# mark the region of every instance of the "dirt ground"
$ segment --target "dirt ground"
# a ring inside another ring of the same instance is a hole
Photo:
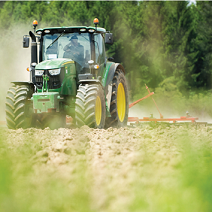
[[[212,163],[207,162],[211,160],[212,134],[212,127],[191,125],[179,126],[161,124],[163,125],[144,125],[134,128],[127,127],[118,129],[110,128],[106,130],[91,129],[86,126],[76,129],[65,129],[51,130],[47,128],[42,130],[32,128],[15,130],[1,129],[1,154],[0,169],[10,179],[6,184],[0,179],[0,184],[8,185],[10,192],[9,196],[12,204],[7,205],[7,201],[0,201],[0,205],[4,204],[5,211],[53,211],[171,211],[210,211],[212,204],[207,198],[211,195],[211,189],[208,190],[201,184],[203,180],[210,188],[212,175],[208,168]],[[4,167],[6,157],[9,168],[6,172]],[[0,197],[5,197],[6,192],[0,192]]]

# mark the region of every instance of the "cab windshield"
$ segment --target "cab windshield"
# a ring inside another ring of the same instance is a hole
[[[66,33],[64,34],[58,33],[51,35],[50,34],[46,34],[43,38],[42,58],[43,62],[45,60],[50,60],[58,58],[66,58],[71,59],[82,65],[91,59],[91,51],[90,38],[89,33],[80,33],[82,34],[76,33]],[[59,38],[57,37],[60,36]],[[56,41],[54,40],[57,39]]]

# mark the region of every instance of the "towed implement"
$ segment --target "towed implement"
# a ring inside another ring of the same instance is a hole
[[[66,126],[66,116],[72,117],[77,126],[88,125],[89,127],[102,128],[112,126],[118,127],[125,126],[128,120],[128,90],[125,75],[125,69],[121,64],[113,62],[113,58],[106,58],[105,48],[105,44],[113,44],[113,38],[112,33],[108,32],[104,29],[97,26],[99,22],[98,19],[94,19],[94,27],[79,26],[65,27],[56,27],[40,29],[36,30],[37,21],[33,21],[34,33],[31,30],[28,35],[23,36],[23,47],[28,49],[31,37],[31,62],[28,70],[30,73],[30,82],[13,82],[7,93],[6,102],[6,120],[8,128],[12,129],[34,127],[38,127],[42,128],[49,127],[53,129]]]
[[[146,96],[130,104],[129,107],[130,108],[134,106],[145,99],[151,96],[151,97],[160,115],[160,118],[154,118],[152,113],[150,117],[143,117],[143,119],[141,119],[137,117],[128,117],[128,122],[132,124],[132,123],[139,124],[141,122],[156,122],[154,123],[161,122],[167,122],[172,123],[181,122],[189,122],[196,123],[196,119],[197,120],[199,119],[196,117],[191,117],[188,112],[186,112],[186,116],[183,116],[179,118],[164,118],[159,109],[153,97],[152,96],[155,93],[150,91],[147,85],[146,84],[146,88],[149,94]],[[200,124],[208,124],[205,122],[197,122]]]

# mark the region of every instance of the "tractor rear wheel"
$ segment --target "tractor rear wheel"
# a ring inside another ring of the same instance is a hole
[[[75,115],[76,125],[80,127],[81,126],[86,125],[93,128],[104,128],[105,124],[106,112],[105,99],[104,92],[101,86],[99,85],[91,85],[85,84],[87,85],[80,85],[78,90],[77,93],[75,105]]]
[[[123,72],[120,70],[116,70],[112,81],[112,93],[110,107],[110,111],[111,117],[107,118],[106,123],[107,127],[123,127],[127,125],[128,117],[129,106],[128,93],[128,89],[126,79]]]
[[[33,108],[31,100],[32,95],[33,91],[32,90],[29,86],[25,85],[14,85],[8,90],[6,98],[6,117],[7,125],[9,129],[26,128],[28,128],[32,126]]]

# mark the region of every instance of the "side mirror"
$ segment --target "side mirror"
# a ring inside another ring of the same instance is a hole
[[[111,33],[106,33],[105,36],[105,44],[113,44],[113,34]]]
[[[29,46],[29,37],[27,36],[23,36],[23,48],[28,48]]]
[[[111,62],[115,59],[113,57],[109,57],[108,60],[109,61]]]

